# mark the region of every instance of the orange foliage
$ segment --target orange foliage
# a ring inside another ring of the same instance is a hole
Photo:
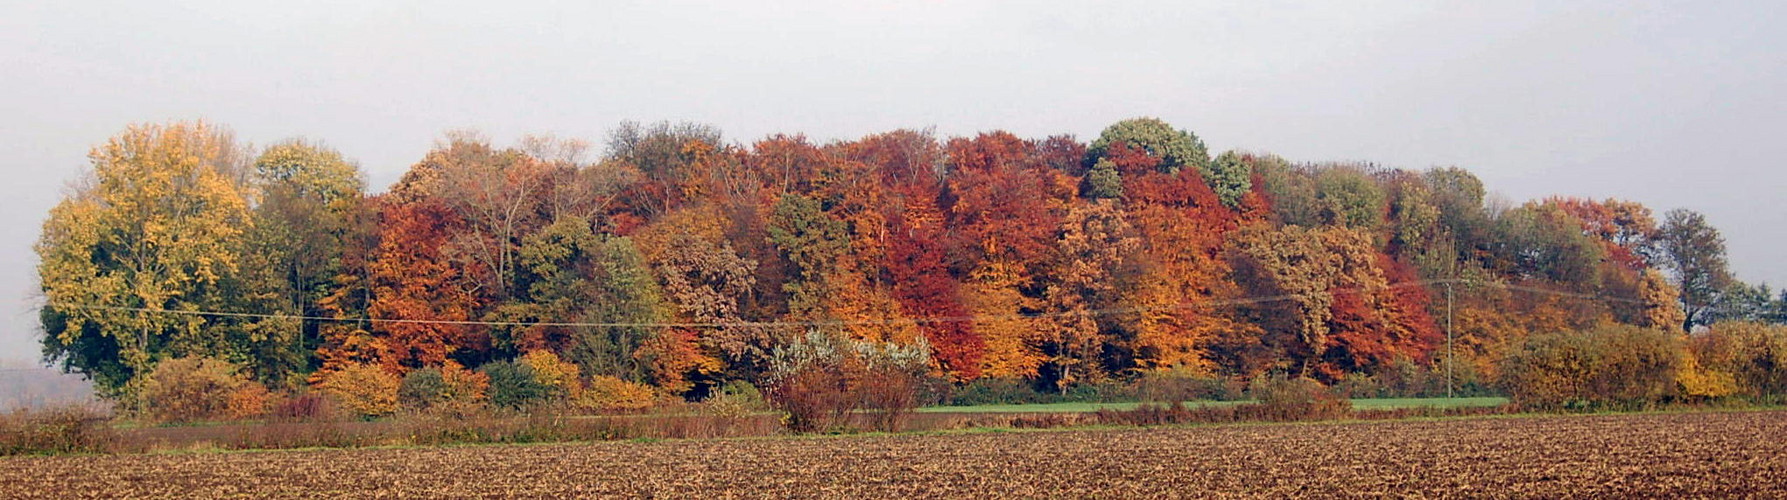
[[[958,284],[949,273],[944,256],[943,233],[936,225],[923,223],[928,218],[920,215],[915,228],[904,219],[897,221],[888,256],[887,269],[894,284],[894,296],[900,300],[906,313],[912,317],[933,320],[919,324],[933,350],[933,357],[945,371],[960,380],[971,380],[980,377],[980,359],[984,352],[983,340],[962,319],[967,313],[957,289]]]
[[[462,321],[470,319],[479,301],[462,283],[463,270],[449,263],[441,251],[458,219],[444,207],[426,202],[386,205],[384,213],[384,234],[377,251],[377,258],[370,267],[373,297],[368,312],[371,317],[389,320],[433,320]],[[442,364],[455,349],[478,352],[488,349],[490,339],[465,325],[434,323],[414,323],[385,321],[373,323],[373,349],[379,362],[393,373],[401,373],[410,368]]]
[[[1549,204],[1554,204],[1579,221],[1585,234],[1597,237],[1607,252],[1610,259],[1628,269],[1641,270],[1648,264],[1642,250],[1657,234],[1657,226],[1650,209],[1639,203],[1611,198],[1599,202],[1587,199],[1568,197],[1552,197],[1544,201]]]
[[[274,396],[265,386],[255,383],[248,383],[228,392],[225,411],[227,418],[240,420],[258,418],[266,416],[273,402]]]
[[[1041,350],[1041,345],[1046,339],[1042,332],[1046,326],[1042,321],[1024,316],[1025,312],[1039,309],[1039,301],[1023,295],[1019,288],[1022,277],[1008,268],[994,263],[965,285],[963,293],[965,305],[976,318],[973,324],[975,334],[982,339],[985,351],[981,359],[981,372],[983,376],[1001,378],[1036,378],[1039,367],[1048,360]]]
[[[667,329],[647,340],[635,355],[645,362],[649,376],[654,385],[673,395],[680,395],[695,387],[691,379],[717,373],[723,368],[719,360],[704,353],[697,342],[697,334],[693,331],[679,328]]]
[[[397,375],[378,366],[365,364],[349,364],[335,370],[317,373],[317,389],[331,396],[346,409],[367,417],[388,415],[398,410],[398,392],[402,379]]]

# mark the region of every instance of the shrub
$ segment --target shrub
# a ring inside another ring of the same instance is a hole
[[[244,376],[236,366],[225,361],[204,357],[182,357],[159,362],[142,381],[137,396],[141,398],[148,418],[161,422],[189,422],[230,418],[241,416],[255,416],[264,411],[266,388]],[[260,409],[253,408],[259,398]]]
[[[465,408],[474,408],[482,405],[485,400],[489,385],[489,379],[485,374],[468,370],[456,362],[448,361],[440,370],[445,381],[447,393],[444,401],[449,404]]]
[[[377,417],[393,414],[398,408],[398,393],[401,383],[401,378],[376,365],[355,363],[322,375],[316,388],[334,398],[340,404],[342,409],[366,417]]]
[[[770,408],[760,390],[748,382],[740,380],[727,382],[716,389],[702,404],[704,413],[716,416],[732,418],[742,418]]]
[[[1181,371],[1149,372],[1135,381],[1134,394],[1138,400],[1161,402],[1201,400],[1233,400],[1242,398],[1244,386],[1240,381]]]
[[[838,366],[810,363],[776,374],[768,398],[776,408],[784,412],[784,424],[793,432],[813,432],[835,430],[847,427],[850,414],[856,410],[860,401],[851,392],[851,382],[845,379],[844,369]]]
[[[1657,330],[1621,325],[1604,325],[1584,331],[1534,335],[1502,361],[1502,382],[1517,405],[1532,409],[1640,408],[1653,405],[1677,394],[1677,375],[1682,363],[1683,350],[1675,335]]]
[[[1047,393],[1035,390],[1027,381],[1008,378],[981,378],[969,382],[956,389],[949,399],[949,405],[970,406],[1000,404],[1033,404],[1058,402],[1061,396],[1052,392]]]
[[[61,453],[87,453],[111,451],[117,440],[117,435],[106,422],[107,414],[99,408],[83,405],[39,410],[21,409],[0,415],[0,456],[28,454]]]
[[[226,401],[225,413],[228,418],[237,420],[256,419],[267,416],[275,399],[275,395],[261,384],[255,383],[247,383],[230,392],[227,396]]]
[[[1676,379],[1680,387],[1683,396],[1691,400],[1701,401],[1725,398],[1738,392],[1737,380],[1730,373],[1706,368],[1699,363],[1696,356],[1691,351],[1682,357],[1682,363],[1676,375]]]
[[[577,365],[560,359],[557,355],[550,351],[536,350],[523,355],[519,360],[531,368],[535,380],[546,389],[548,398],[557,400],[576,396],[581,387],[579,382],[580,370]]]
[[[767,407],[764,396],[759,388],[747,381],[741,380],[730,380],[719,386],[711,398],[724,398],[733,399],[752,406]]]
[[[400,384],[398,394],[400,404],[405,408],[425,410],[445,400],[449,391],[440,369],[435,367],[429,367],[412,371],[404,376]]]
[[[512,409],[524,409],[533,407],[547,400],[552,393],[552,388],[542,383],[536,378],[534,370],[530,365],[516,360],[508,360],[488,363],[479,370],[488,379],[490,404],[497,407]]]
[[[273,420],[291,422],[302,422],[332,420],[336,418],[334,403],[324,394],[316,392],[305,392],[286,396],[278,400],[271,405],[270,416]]]
[[[856,391],[861,399],[861,407],[868,412],[870,428],[891,432],[899,431],[917,405],[923,382],[923,375],[921,371],[905,365],[883,362],[872,362],[864,367],[861,382]]]
[[[576,406],[579,410],[595,412],[630,412],[648,409],[654,405],[657,392],[651,387],[641,383],[622,380],[615,377],[605,375],[592,377],[588,385],[574,400]]]
[[[896,430],[916,405],[922,378],[930,363],[929,346],[922,341],[910,346],[859,341],[811,331],[804,339],[775,349],[770,357],[770,402],[786,414],[785,421],[789,429],[798,432],[828,431],[848,428],[853,412],[859,409],[867,410],[872,427],[883,430]]]
[[[1447,394],[1447,373],[1443,352],[1435,355],[1440,357],[1431,363],[1419,363],[1406,357],[1399,357],[1368,374],[1350,372],[1332,386],[1339,395],[1351,398],[1400,398],[1439,397]],[[1451,383],[1454,395],[1468,397],[1498,395],[1492,384],[1484,383],[1482,375],[1477,371],[1476,364],[1460,360],[1454,365]]]
[[[474,410],[482,404],[490,381],[485,374],[468,370],[455,362],[449,361],[440,367],[431,367],[415,370],[404,376],[399,389],[399,400],[404,407],[417,410],[453,411],[462,412]]]
[[[1077,402],[1114,402],[1135,401],[1139,397],[1133,384],[1129,384],[1119,380],[1109,379],[1090,383],[1082,382],[1073,384],[1067,389],[1066,393],[1061,395],[1060,401]]]
[[[1346,417],[1352,408],[1350,400],[1340,397],[1317,381],[1307,378],[1290,378],[1275,375],[1255,378],[1250,384],[1248,392],[1257,402],[1240,410],[1249,419],[1281,421],[1336,419]]]
[[[1714,325],[1705,332],[1694,336],[1690,342],[1690,350],[1701,366],[1714,376],[1723,375],[1731,377],[1736,393],[1756,398],[1778,398],[1787,394],[1787,326],[1747,322],[1722,322]]]

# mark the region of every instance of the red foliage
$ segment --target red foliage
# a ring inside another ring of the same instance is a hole
[[[370,268],[373,297],[368,310],[370,317],[391,320],[469,320],[478,303],[477,298],[459,282],[463,271],[453,266],[440,250],[459,221],[450,210],[436,203],[424,201],[383,206],[383,236],[376,252],[377,259]],[[442,364],[455,349],[478,351],[489,349],[488,335],[463,325],[436,323],[415,323],[384,321],[372,325],[381,349],[379,360],[389,371],[400,372],[407,368]]]
[[[945,261],[941,229],[930,224],[916,225],[904,219],[897,219],[892,230],[886,269],[892,282],[894,295],[908,315],[918,318],[957,318],[965,316],[967,311],[958,293],[958,283],[950,273]],[[984,342],[965,321],[932,321],[920,325],[933,350],[934,358],[957,379],[970,380],[979,377],[981,357],[984,353]]]
[[[1655,236],[1657,229],[1650,209],[1636,202],[1609,199],[1599,202],[1592,200],[1569,197],[1553,197],[1545,200],[1546,204],[1553,204],[1579,221],[1585,234],[1597,237],[1606,251],[1610,260],[1630,270],[1642,270],[1648,265],[1647,259],[1637,250]]]
[[[1183,169],[1176,174],[1160,173],[1148,166],[1146,170],[1124,174],[1124,203],[1128,212],[1145,215],[1132,218],[1132,222],[1142,231],[1156,257],[1166,257],[1166,253],[1182,255],[1166,259],[1172,261],[1194,260],[1199,261],[1217,259],[1224,241],[1223,235],[1238,228],[1242,219],[1237,212],[1224,206],[1213,190],[1204,182],[1196,169]],[[1129,148],[1120,146],[1112,149],[1127,157]]]
[[[825,153],[801,135],[790,136],[778,134],[755,143],[750,154],[744,156],[745,167],[756,174],[774,194],[801,193],[811,192],[812,184],[828,159]]]
[[[895,188],[899,191],[913,194],[927,192],[934,193],[940,185],[943,172],[936,168],[943,164],[943,149],[929,133],[910,130],[899,130],[868,136],[843,146],[848,158],[873,166],[880,175],[882,185]]]
[[[1339,365],[1327,368],[1349,371],[1367,371],[1387,365],[1399,357],[1418,360],[1428,358],[1443,337],[1429,310],[1429,297],[1424,286],[1396,286],[1412,280],[1416,276],[1409,266],[1378,253],[1378,264],[1392,288],[1379,291],[1336,290],[1331,310],[1328,362]]]
[[[1153,155],[1143,148],[1130,146],[1127,142],[1119,142],[1111,145],[1104,158],[1112,162],[1116,167],[1118,172],[1127,178],[1142,174],[1158,172],[1158,167],[1163,160],[1159,157]]]
[[[1087,149],[1086,145],[1068,135],[1055,135],[1034,143],[1034,147],[1039,161],[1042,165],[1059,172],[1076,176],[1083,174],[1084,164]]]
[[[1044,169],[1030,150],[1031,145],[1006,132],[982,134],[974,139],[953,139],[948,146],[952,174],[949,184],[951,201],[947,222],[971,256],[981,262],[995,261],[1008,264],[1029,265],[1046,259],[1053,248],[1055,233],[1061,222],[1060,207],[1066,202],[1050,191],[1048,183],[1053,173]]]
[[[1264,220],[1273,210],[1272,203],[1269,195],[1265,190],[1262,176],[1257,171],[1250,174],[1251,189],[1243,196],[1237,209],[1239,221],[1242,225],[1253,221]]]

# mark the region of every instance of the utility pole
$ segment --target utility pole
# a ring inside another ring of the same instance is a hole
[[[1447,313],[1447,322],[1446,326],[1447,340],[1447,357],[1446,361],[1447,381],[1447,398],[1453,398],[1453,387],[1454,383],[1453,372],[1453,285],[1450,281],[1446,283]]]

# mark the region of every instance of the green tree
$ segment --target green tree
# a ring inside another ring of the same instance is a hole
[[[1087,165],[1095,165],[1097,161],[1105,157],[1113,144],[1124,143],[1144,149],[1150,154],[1162,160],[1158,167],[1162,172],[1175,173],[1181,168],[1189,166],[1197,169],[1209,178],[1210,158],[1204,143],[1194,134],[1188,131],[1174,129],[1171,125],[1159,119],[1144,117],[1120,121],[1104,129],[1099,137],[1092,142],[1087,151]]]
[[[1462,261],[1473,258],[1476,250],[1488,248],[1490,241],[1490,219],[1484,205],[1486,192],[1481,181],[1468,171],[1457,167],[1445,167],[1425,171],[1423,178],[1432,194],[1432,201],[1439,211],[1441,224],[1446,234],[1450,236],[1452,246],[1457,253],[1453,258]]]
[[[1390,246],[1394,253],[1413,263],[1427,276],[1449,277],[1458,275],[1457,254],[1450,230],[1442,224],[1441,210],[1435,200],[1436,195],[1421,177],[1410,172],[1397,170],[1390,185],[1390,220],[1392,231]]]
[[[1702,214],[1688,209],[1674,209],[1665,214],[1665,222],[1659,229],[1660,250],[1665,264],[1672,272],[1685,315],[1682,327],[1684,331],[1691,331],[1695,325],[1708,325],[1722,296],[1731,286],[1733,279],[1728,269],[1724,239]]]
[[[1117,170],[1115,164],[1106,159],[1100,159],[1086,175],[1084,191],[1086,197],[1092,199],[1113,199],[1122,197],[1123,191],[1121,176]]]
[[[1322,224],[1321,207],[1317,197],[1314,175],[1308,168],[1292,165],[1281,157],[1268,155],[1260,157],[1251,157],[1251,170],[1260,176],[1262,193],[1271,206],[1271,217],[1281,225],[1296,225],[1306,227],[1313,227]]]
[[[800,195],[783,195],[775,205],[768,230],[769,237],[785,259],[792,263],[798,271],[798,277],[787,281],[783,286],[788,295],[789,309],[796,317],[819,319],[824,315],[821,310],[823,300],[830,292],[825,285],[839,259],[849,252],[850,244],[847,224],[842,221],[832,218],[824,212],[819,202]]]
[[[1206,168],[1199,168],[1204,181],[1214,191],[1225,206],[1232,208],[1238,207],[1242,199],[1252,188],[1252,168],[1240,153],[1229,151],[1220,155]]]
[[[498,308],[497,316],[506,321],[562,323],[569,321],[605,324],[609,326],[559,326],[537,325],[510,328],[506,336],[508,350],[515,353],[544,349],[559,352],[592,375],[605,375],[636,381],[646,378],[646,363],[639,357],[639,350],[654,333],[649,327],[617,325],[625,323],[653,323],[667,320],[665,302],[643,258],[628,239],[594,234],[587,220],[568,216],[526,239],[518,251],[523,294]]]
[[[1581,231],[1580,224],[1575,218],[1554,205],[1539,203],[1530,203],[1509,211],[1497,220],[1496,254],[1505,271],[1519,276],[1547,279],[1579,291],[1594,291],[1600,284],[1600,264],[1606,255],[1604,248],[1591,237]]]
[[[254,223],[245,236],[243,255],[245,261],[239,293],[235,294],[236,310],[280,313],[293,316],[324,316],[321,300],[335,292],[336,278],[341,273],[344,244],[364,190],[363,177],[357,166],[329,147],[295,139],[269,147],[254,161],[250,178],[259,196],[253,212]],[[260,353],[248,367],[260,379],[277,383],[288,374],[309,369],[309,354],[320,345],[319,324],[293,320],[267,319],[242,325],[249,339],[256,340]]]
[[[1720,296],[1718,303],[1714,305],[1713,310],[1709,315],[1709,323],[1732,321],[1763,322],[1768,321],[1775,293],[1767,284],[1754,285],[1733,279]]]
[[[1386,210],[1384,190],[1363,169],[1349,166],[1337,166],[1323,169],[1316,175],[1316,195],[1324,223],[1340,225],[1352,228],[1375,229],[1382,224]]]
[[[205,355],[238,361],[244,354],[226,345],[217,345],[206,332],[212,321],[203,316],[166,314],[158,311],[197,311],[215,303],[219,283],[238,269],[237,243],[252,222],[247,200],[239,188],[244,155],[226,130],[202,122],[134,126],[91,151],[92,176],[51,211],[35,250],[40,260],[39,277],[47,303],[42,314],[46,358],[62,361],[65,369],[90,375],[107,394],[120,395],[133,378],[148,371],[159,358],[183,355]]]

